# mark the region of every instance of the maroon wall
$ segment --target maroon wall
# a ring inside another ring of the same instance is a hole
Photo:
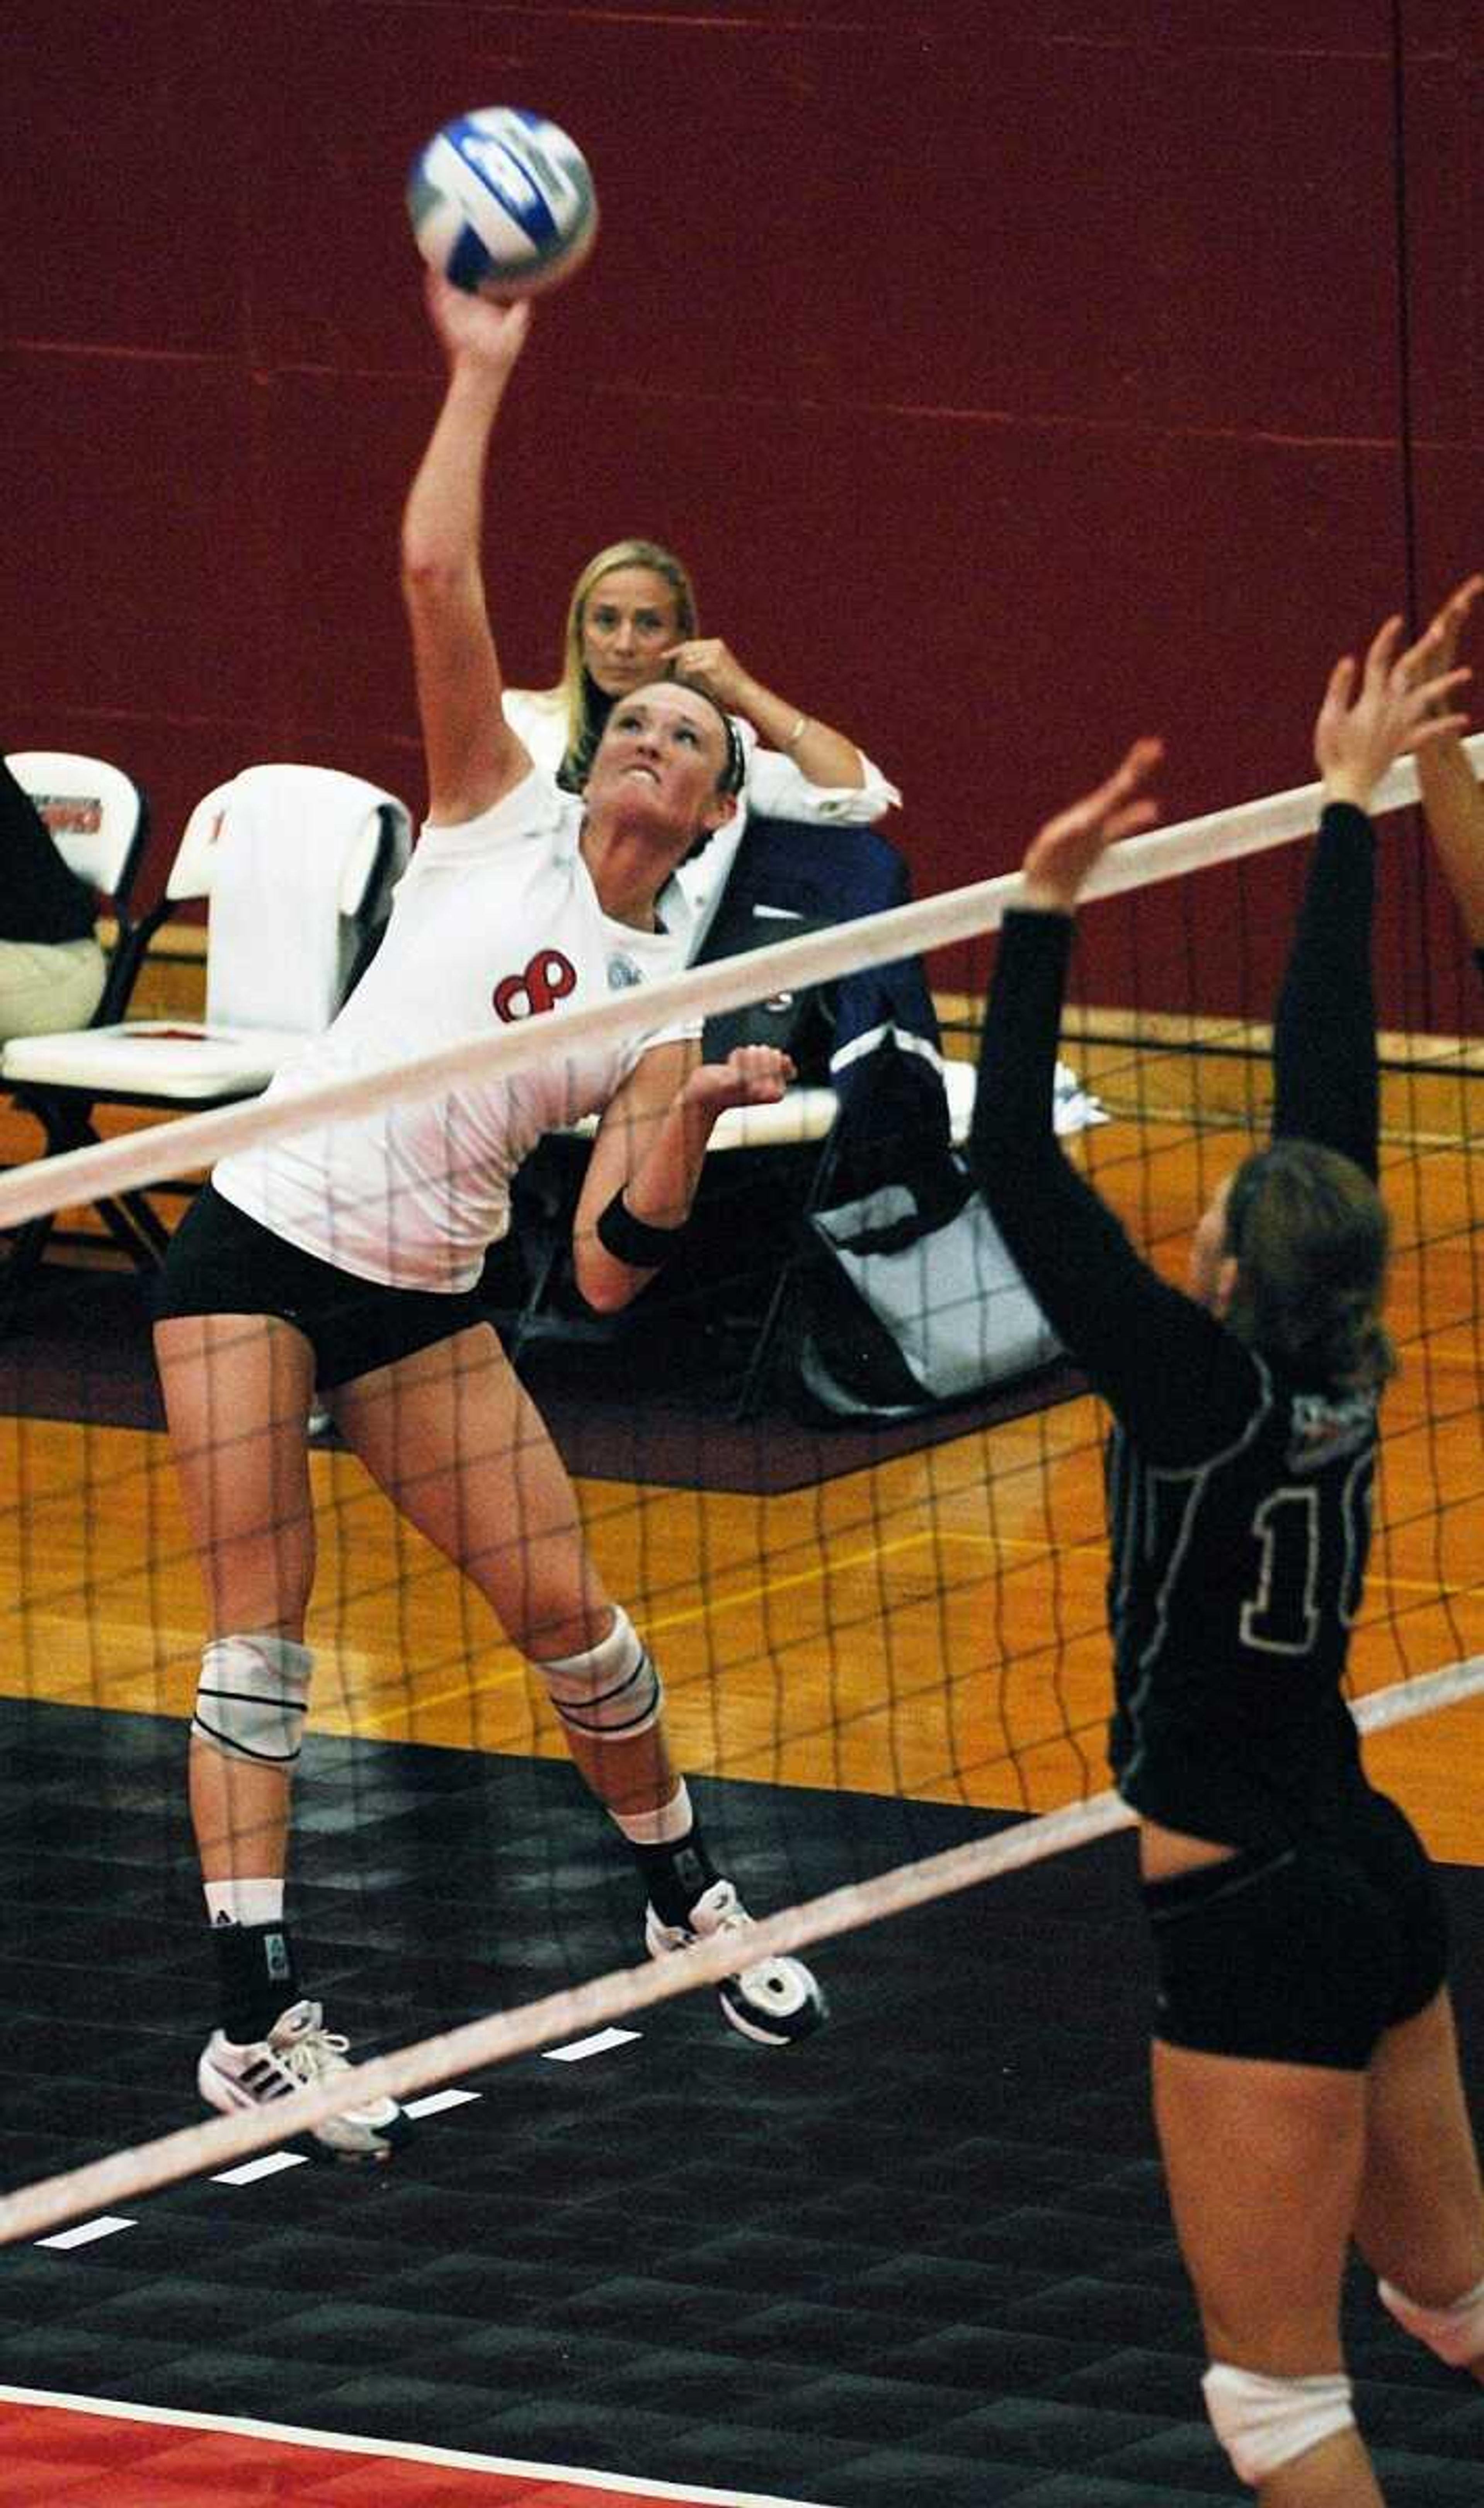
[[[413,703],[394,581],[397,510],[439,389],[400,194],[413,148],[455,109],[530,102],[573,129],[594,164],[605,229],[590,270],[542,312],[500,431],[490,536],[492,596],[511,679],[551,678],[566,587],[592,546],[633,529],[674,541],[693,564],[705,616],[772,685],[856,733],[908,792],[901,830],[921,894],[1010,866],[1034,818],[1088,780],[1135,729],[1166,733],[1171,816],[1309,778],[1308,725],[1328,660],[1392,605],[1430,600],[1484,551],[1484,20],[1470,0],[849,0],[816,11],[788,0],[606,0],[508,8],[456,0],[8,0],[10,85],[0,738],[104,751],[143,779],[168,830],[202,789],[255,757],[344,763],[422,800]],[[1452,929],[1406,833],[1383,948],[1388,1015],[1418,1025],[1474,1016]],[[1266,991],[1271,945],[1239,956],[1214,941],[1231,899],[1218,876],[1167,919],[1198,934],[1160,979],[1223,1007]],[[1111,910],[1088,936],[1102,991],[1137,977]]]

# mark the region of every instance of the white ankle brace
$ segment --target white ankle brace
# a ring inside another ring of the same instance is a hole
[[[1350,2380],[1341,2371],[1282,2379],[1213,2362],[1203,2381],[1203,2392],[1210,2421],[1240,2479],[1255,2487],[1278,2469],[1354,2424]]]

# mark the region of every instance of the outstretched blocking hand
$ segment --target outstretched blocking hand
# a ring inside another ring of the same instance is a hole
[[[1042,827],[1026,851],[1022,867],[1021,903],[1032,908],[1072,913],[1090,873],[1112,843],[1152,827],[1159,815],[1159,803],[1139,789],[1164,756],[1163,742],[1152,738],[1135,740],[1115,771],[1097,788]]]
[[[1440,605],[1429,625],[1428,635],[1437,641],[1430,658],[1430,668],[1437,673],[1446,674],[1454,669],[1463,633],[1475,603],[1484,592],[1484,573],[1477,572],[1465,579]]]
[[[1430,838],[1458,904],[1470,944],[1484,963],[1484,793],[1462,742],[1449,737],[1449,719],[1444,698],[1436,737],[1420,752],[1419,780]],[[1484,589],[1484,574],[1475,573],[1461,583],[1436,610],[1429,633],[1437,639],[1431,666],[1446,676],[1454,664],[1464,629]]]
[[[1452,699],[1471,676],[1469,670],[1439,666],[1447,636],[1449,604],[1413,646],[1397,653],[1404,624],[1398,615],[1386,620],[1373,639],[1359,676],[1354,656],[1343,656],[1332,669],[1315,728],[1315,756],[1329,798],[1367,809],[1375,786],[1402,754],[1454,735],[1466,726],[1467,717],[1453,709]]]

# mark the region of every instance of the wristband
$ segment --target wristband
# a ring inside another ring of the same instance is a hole
[[[626,1206],[621,1186],[598,1217],[595,1234],[599,1242],[614,1259],[635,1269],[656,1269],[663,1264],[685,1234],[685,1223],[673,1228],[660,1228],[639,1218]]]

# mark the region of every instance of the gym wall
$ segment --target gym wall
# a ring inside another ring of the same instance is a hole
[[[6,258],[0,740],[103,751],[152,791],[162,849],[200,791],[257,757],[325,759],[423,799],[412,688],[396,585],[397,513],[440,389],[400,195],[412,152],[449,113],[480,102],[531,102],[573,130],[594,166],[605,228],[588,271],[542,309],[497,435],[489,508],[489,585],[508,678],[553,678],[567,587],[593,547],[633,530],[674,542],[696,574],[704,622],[785,695],[854,732],[907,792],[897,826],[921,894],[1009,867],[1038,817],[1094,779],[1134,731],[1167,736],[1166,812],[1180,816],[1310,778],[1309,727],[1329,660],[1392,606],[1429,603],[1484,553],[1484,21],[1469,0],[1103,0],[588,1],[574,6],[377,0],[9,0],[11,226]],[[1476,1025],[1474,984],[1414,830],[1398,838],[1382,937],[1383,1013],[1393,1026]],[[1207,1010],[1266,1007],[1283,917],[1235,952],[1223,874],[1202,885],[1195,945],[1171,898],[1168,986]],[[1095,982],[1117,1000],[1136,979],[1114,913],[1088,935]]]

